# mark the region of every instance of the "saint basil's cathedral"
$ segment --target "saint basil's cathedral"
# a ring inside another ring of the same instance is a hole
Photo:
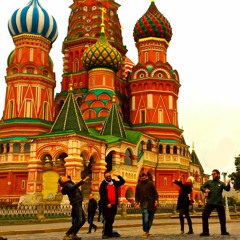
[[[178,125],[178,98],[180,83],[178,72],[167,62],[167,50],[172,37],[172,29],[170,23],[159,10],[154,0],[151,1],[144,15],[137,20],[133,30],[133,36],[138,53],[138,61],[135,65],[127,56],[128,49],[123,43],[120,20],[117,13],[120,6],[115,0],[73,0],[68,25],[67,34],[62,44],[63,68],[60,93],[54,93],[56,82],[50,51],[58,35],[58,26],[56,20],[41,4],[41,0],[32,0],[25,6],[21,6],[9,17],[8,28],[15,47],[9,54],[5,78],[6,92],[3,115],[0,124],[0,202],[16,203],[22,195],[26,204],[41,202],[62,201],[59,185],[57,183],[59,176],[68,175],[75,181],[90,175],[90,182],[81,186],[85,199],[91,191],[98,196],[99,186],[106,170],[117,171],[127,181],[119,190],[119,202],[134,202],[135,189],[140,172],[145,172],[155,185],[162,203],[172,203],[177,201],[178,189],[171,181],[182,177],[184,182],[189,175],[195,177],[194,196],[196,202],[204,201],[199,189],[206,176],[194,149],[190,150]]]

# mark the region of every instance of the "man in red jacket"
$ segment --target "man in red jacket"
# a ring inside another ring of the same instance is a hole
[[[100,196],[100,202],[102,209],[103,214],[105,221],[104,232],[102,238],[105,239],[112,237],[113,224],[114,222],[115,216],[117,212],[118,196],[118,188],[125,183],[125,181],[121,176],[117,174],[112,174],[118,177],[119,181],[117,181],[111,178],[111,176],[110,172],[106,171],[104,174],[105,180],[103,180],[100,186],[99,192]]]

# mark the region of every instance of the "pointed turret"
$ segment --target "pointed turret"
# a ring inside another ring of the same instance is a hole
[[[72,84],[71,82],[69,92],[66,100],[61,110],[52,127],[51,132],[57,132],[62,131],[73,130],[77,132],[80,132],[89,133],[89,131],[83,117],[78,105],[74,97],[72,90]]]
[[[196,153],[194,148],[194,144],[193,144],[191,156],[192,163],[199,165],[199,167],[202,173],[204,172],[204,170]]]
[[[112,105],[108,116],[100,133],[100,135],[112,135],[117,136],[122,138],[126,138],[127,137],[124,128],[123,122],[119,112],[117,104],[115,100],[115,96],[113,96]]]

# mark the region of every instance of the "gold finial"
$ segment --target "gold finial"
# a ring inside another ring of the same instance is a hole
[[[113,103],[117,102],[116,101],[116,97],[117,96],[113,95],[112,100]]]
[[[72,92],[73,90],[73,78],[71,73],[70,79],[69,88],[69,92]]]
[[[151,3],[154,3],[154,0],[151,0]]]
[[[192,150],[194,150],[194,141],[192,144]]]
[[[100,8],[102,12],[102,19],[101,28],[101,32],[104,32],[104,25],[105,27],[104,20],[104,13],[106,13],[106,9],[104,8]]]

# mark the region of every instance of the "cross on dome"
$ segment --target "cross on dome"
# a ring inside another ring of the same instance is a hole
[[[101,28],[101,32],[104,32],[104,25],[105,27],[104,20],[104,13],[106,13],[106,9],[104,8],[100,8],[100,9],[102,12],[102,19]]]

